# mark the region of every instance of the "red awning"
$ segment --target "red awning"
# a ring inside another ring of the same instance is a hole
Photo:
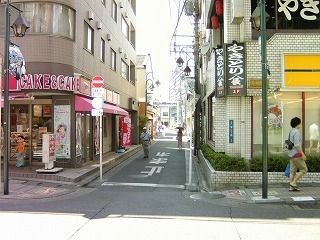
[[[15,99],[24,98],[27,96],[25,93],[12,93],[10,94],[9,92],[9,100]],[[3,100],[4,94],[2,94],[1,104],[1,108],[5,107],[4,106],[4,98]]]
[[[104,103],[103,110],[105,113],[109,113],[113,114],[126,116],[130,114],[129,113],[123,109],[117,106],[106,103]]]
[[[76,95],[75,98],[75,111],[91,111],[93,108],[91,103],[92,101],[91,99],[79,96]]]
[[[91,99],[76,95],[75,98],[75,111],[91,111],[93,108],[92,103],[92,99]],[[118,115],[122,115],[124,116],[129,115],[129,113],[123,109],[117,106],[111,104],[105,103],[104,103],[103,107],[103,111],[106,113],[114,114]]]

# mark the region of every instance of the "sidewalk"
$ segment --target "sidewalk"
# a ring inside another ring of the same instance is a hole
[[[0,199],[10,199],[14,198],[18,199],[43,198],[51,197],[69,193],[86,184],[96,178],[100,176],[100,166],[99,161],[94,161],[83,165],[83,168],[65,168],[63,171],[55,173],[37,173],[36,170],[43,167],[37,166],[28,166],[21,168],[17,168],[14,166],[9,166],[9,195],[3,195],[3,181],[2,184],[0,194]],[[114,152],[106,154],[103,158],[103,172],[105,172],[129,158],[140,151],[142,149],[141,145],[132,145],[130,149],[123,153],[118,153]]]
[[[302,191],[289,191],[289,183],[285,184],[268,184],[267,189],[267,198],[262,198],[262,186],[239,186],[235,185],[231,186],[223,187],[217,189],[213,189],[208,186],[205,180],[205,177],[200,164],[198,161],[195,161],[195,166],[197,170],[197,175],[201,177],[199,177],[199,186],[200,192],[206,192],[204,193],[214,198],[219,195],[231,200],[237,200],[242,202],[255,203],[277,203],[290,204],[292,205],[305,203],[319,206],[320,200],[320,183],[299,183],[299,187]]]

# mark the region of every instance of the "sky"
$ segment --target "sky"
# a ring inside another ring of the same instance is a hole
[[[136,15],[137,19],[137,27],[136,31],[137,37],[137,55],[146,55],[150,53],[152,61],[152,65],[155,79],[160,81],[161,99],[169,100],[168,97],[169,81],[172,76],[172,71],[175,67],[175,59],[176,55],[173,53],[170,54],[170,46],[172,47],[174,43],[177,39],[173,37],[174,31],[177,25],[178,19],[184,0],[137,0],[137,11]],[[188,18],[183,11],[178,26],[178,34],[189,33],[187,34],[192,34],[192,26]]]

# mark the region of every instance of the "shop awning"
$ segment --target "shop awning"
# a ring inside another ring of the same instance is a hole
[[[9,100],[22,98],[26,98],[28,96],[24,93],[14,93],[10,94],[9,92]],[[4,106],[4,98],[3,100],[4,94],[2,94],[1,103],[1,108],[5,107]]]
[[[75,99],[75,111],[91,111],[92,109],[93,108],[91,103],[92,101],[91,99],[80,96],[77,96],[76,94]]]
[[[106,103],[104,103],[103,110],[105,113],[109,113],[113,114],[126,116],[130,114],[129,113],[123,109],[117,106]]]
[[[75,111],[90,111],[93,109],[92,104],[92,99],[87,98],[80,96],[75,96]],[[106,113],[121,115],[125,116],[129,114],[128,112],[121,108],[112,104],[104,103],[103,107],[103,111]]]

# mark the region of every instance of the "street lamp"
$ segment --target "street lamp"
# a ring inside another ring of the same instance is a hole
[[[154,84],[154,80],[152,79],[147,79],[146,82],[146,90],[145,97],[146,95],[145,102],[145,116],[147,116],[147,112],[148,100],[148,89],[149,89],[153,92],[155,88],[155,84],[157,88],[160,84],[161,84],[159,80],[157,80]],[[148,85],[148,82],[152,82],[150,83]]]
[[[264,0],[259,0],[258,6],[254,11],[251,17],[251,21],[256,29],[260,30],[261,34],[261,50],[262,84],[262,159],[263,163],[262,180],[262,198],[266,199],[268,194],[267,195],[268,189],[268,172],[267,168],[268,152],[268,123],[267,106],[268,108],[267,90],[268,86],[267,81],[267,76],[268,68],[267,64],[266,43],[266,23],[268,15],[265,10],[266,5]]]
[[[14,33],[16,37],[23,37],[26,31],[29,27],[28,28],[26,21],[22,17],[20,13],[23,11],[10,4],[10,0],[7,0],[6,9],[6,14],[5,37],[5,50],[4,69],[5,73],[4,94],[4,119],[3,123],[4,139],[4,152],[3,150],[4,156],[4,195],[9,195],[9,183],[8,185],[9,175],[8,163],[10,156],[10,144],[9,133],[10,129],[8,128],[9,118],[9,59],[10,37],[10,27],[12,28]],[[10,15],[11,7],[19,11],[19,15],[15,22],[10,26]]]

